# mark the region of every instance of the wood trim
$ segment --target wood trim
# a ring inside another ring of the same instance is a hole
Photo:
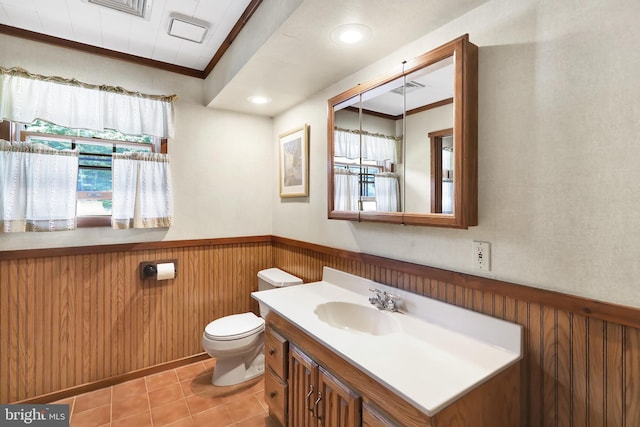
[[[12,36],[57,46],[65,48],[77,50],[87,53],[94,54],[150,67],[188,76],[203,79],[204,75],[202,71],[142,57],[73,41],[6,25],[0,23],[0,33]]]
[[[454,98],[448,98],[442,100],[413,109],[407,111],[405,115],[410,115],[419,113],[446,105],[451,104],[454,102]]]
[[[439,281],[450,283],[472,289],[495,292],[510,298],[521,299],[578,313],[585,316],[633,327],[640,328],[640,308],[621,305],[534,287],[481,277],[394,259],[315,244],[279,236],[262,235],[241,237],[133,243],[106,245],[4,251],[0,251],[0,260],[9,260],[44,257],[135,251],[189,247],[270,242],[340,258],[345,260],[366,263],[412,275],[427,276]],[[300,276],[307,281],[320,279]]]
[[[202,72],[203,78],[207,78],[217,64],[221,59],[233,42],[262,2],[262,0],[252,0],[243,13],[232,29],[208,64]]]
[[[90,54],[94,54],[150,67],[201,79],[207,78],[210,73],[220,60],[262,2],[262,0],[252,0],[234,26],[229,34],[214,55],[204,70],[200,70],[155,60],[86,44],[23,29],[2,24],[0,24],[0,33],[12,36],[71,49],[78,50]]]
[[[137,370],[113,377],[81,385],[23,400],[13,403],[20,404],[42,404],[49,403],[75,396],[81,394],[120,384],[125,382],[168,370],[174,369],[200,361],[208,360],[210,356],[204,352],[168,362]]]
[[[314,252],[364,264],[374,265],[378,268],[392,270],[402,274],[421,276],[440,282],[448,283],[471,290],[496,293],[502,296],[526,301],[537,304],[569,311],[591,318],[612,322],[640,329],[640,308],[626,306],[529,286],[516,284],[489,278],[481,277],[384,257],[323,246],[307,242],[303,242],[279,236],[272,236],[272,242],[277,245],[282,245]],[[313,280],[294,272],[294,274],[308,281]],[[388,280],[382,279],[381,283],[390,284]]]
[[[227,245],[270,242],[272,237],[269,235],[251,236],[222,238],[187,240],[162,241],[130,243],[107,245],[101,245],[70,247],[39,249],[18,250],[12,251],[0,251],[0,260],[7,260],[44,257],[59,256],[70,256],[84,254],[95,254],[113,252],[123,252],[164,249],[190,247],[222,245]]]

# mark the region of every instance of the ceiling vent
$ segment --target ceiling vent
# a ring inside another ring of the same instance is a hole
[[[126,13],[143,18],[147,18],[147,13],[151,7],[151,0],[84,0],[86,2],[110,8],[111,9]]]
[[[425,87],[426,86],[416,81],[408,81],[404,86],[406,89],[406,93],[408,93],[421,89]],[[403,95],[403,86],[401,86],[391,91],[392,92],[401,95]]]

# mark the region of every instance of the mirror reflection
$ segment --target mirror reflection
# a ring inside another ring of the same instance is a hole
[[[334,107],[334,209],[343,211],[422,212],[451,213],[453,200],[453,174],[445,178],[449,184],[446,190],[435,192],[431,190],[433,183],[432,152],[429,134],[435,130],[453,126],[453,58],[449,57],[432,65],[369,90]],[[452,160],[453,138],[450,134],[449,153],[445,158]],[[452,166],[444,169],[451,173]],[[448,200],[442,199],[444,193]]]
[[[465,228],[477,222],[477,47],[470,43],[466,35],[402,65],[403,70],[378,81],[357,86],[329,100],[330,111],[329,124],[329,179],[329,218],[445,226]],[[463,207],[468,200],[470,209]]]

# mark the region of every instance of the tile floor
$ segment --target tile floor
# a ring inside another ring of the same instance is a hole
[[[264,381],[262,377],[238,386],[222,387],[213,386],[210,382],[215,363],[214,358],[163,372],[55,402],[69,404],[71,416],[70,427],[171,427],[194,426],[221,427],[276,427],[267,416],[267,407],[263,395]]]

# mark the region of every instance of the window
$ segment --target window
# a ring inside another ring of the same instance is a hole
[[[83,129],[73,129],[60,126],[41,120],[37,120],[28,125],[15,124],[14,131],[21,141],[42,144],[57,149],[77,149],[79,153],[79,163],[77,193],[77,208],[78,226],[91,226],[110,225],[112,199],[112,154],[128,152],[158,152],[159,138],[146,135],[126,135],[116,131],[99,132]]]
[[[375,191],[375,175],[383,171],[385,169],[375,161],[363,160],[361,164],[358,160],[354,160],[342,157],[335,157],[335,167],[346,169],[357,174],[358,174],[360,191],[360,202],[362,210],[376,210]]]

